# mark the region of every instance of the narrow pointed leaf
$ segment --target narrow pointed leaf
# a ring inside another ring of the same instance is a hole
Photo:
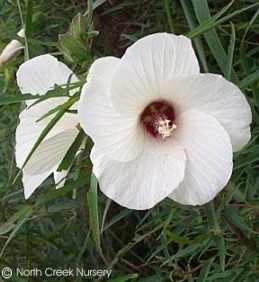
[[[83,176],[78,179],[79,180],[74,180],[70,182],[69,182],[61,189],[50,191],[40,195],[37,199],[36,202],[37,205],[41,205],[58,198],[72,191],[77,188],[81,188],[88,183],[89,183],[89,177],[85,176]]]
[[[101,244],[100,237],[99,218],[98,205],[97,190],[97,186],[98,186],[96,177],[92,173],[90,188],[87,194],[87,200],[89,212],[89,217],[90,227],[94,240],[97,249],[100,254],[102,254]]]
[[[76,155],[86,135],[85,134],[83,130],[81,129],[74,141],[67,152],[65,156],[61,162],[57,170],[57,171],[68,170],[71,165],[71,164],[75,158]]]

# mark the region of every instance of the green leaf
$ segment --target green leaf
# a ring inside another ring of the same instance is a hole
[[[17,222],[12,230],[12,231],[4,245],[0,253],[0,258],[1,258],[5,249],[10,242],[14,237],[19,230],[31,215],[32,215],[33,211],[32,207],[31,207],[27,205],[17,213],[16,213],[15,217],[19,217],[19,218],[18,222]]]
[[[243,79],[239,82],[239,85],[238,83],[239,88],[244,89],[254,84],[255,83],[259,83],[259,70],[256,70],[256,71],[248,75]]]
[[[94,10],[109,0],[97,0],[95,1],[94,1],[92,10]],[[89,10],[88,9],[85,13],[85,15],[88,15],[89,14]]]
[[[33,1],[31,0],[26,0],[26,17],[25,24],[26,36],[31,37],[32,31],[32,25],[33,9]]]
[[[43,95],[39,95],[37,99],[31,106],[33,106],[43,101],[53,97],[70,97],[69,92],[72,90],[74,90],[81,87],[85,82],[86,81],[80,81],[71,83],[70,81],[71,79],[72,73],[69,78],[67,83],[62,85],[54,85],[56,86],[52,89],[48,91]],[[73,97],[76,97],[76,94],[74,94]]]
[[[103,233],[105,220],[106,220],[106,216],[107,216],[110,205],[112,201],[111,199],[107,198],[105,208],[103,213],[101,225],[101,229],[100,233]]]
[[[171,239],[170,240],[175,242],[180,245],[185,245],[190,243],[190,241],[189,237],[185,236],[181,236],[173,232],[171,232],[167,230],[166,231],[167,236]]]
[[[24,95],[18,94],[20,95],[0,95],[0,105],[4,105],[11,104],[19,103],[28,100],[32,100],[40,98],[40,95],[22,94]]]
[[[223,282],[227,281],[232,282],[238,281],[237,278],[242,271],[242,269],[236,269],[232,268],[234,269],[224,271],[224,272],[217,273],[213,273],[210,277],[207,278],[207,282],[208,281],[216,282],[215,281]],[[246,280],[249,281],[254,282],[257,280]]]
[[[16,225],[13,223],[12,223],[6,222],[8,223],[1,224],[0,229],[0,235],[3,235],[7,233],[13,229]]]
[[[32,214],[33,209],[32,206],[25,204],[25,205],[8,219],[7,222],[4,223],[0,225],[0,234],[5,234],[12,230],[12,229],[16,227],[16,226],[15,222],[20,220],[28,214]]]
[[[82,39],[86,37],[87,35],[87,30],[88,32],[87,25],[87,20],[85,16],[83,14],[79,13],[72,19],[70,26],[70,31],[71,35],[72,35],[77,39]]]
[[[140,282],[163,282],[161,281],[165,282],[164,277],[163,279],[163,275],[162,273],[158,273],[155,275],[150,276],[143,278],[141,278],[137,281]],[[169,280],[173,281],[172,279]]]
[[[165,241],[160,244],[159,245],[152,253],[148,259],[146,261],[147,264],[159,253],[163,250],[170,244],[172,243],[172,239],[166,239]]]
[[[171,256],[170,261],[173,260],[184,257],[194,256],[195,255],[197,251],[201,249],[202,245],[198,243],[193,243],[195,244],[190,244],[190,245],[183,249],[180,249],[175,255]],[[164,262],[163,265],[165,264]],[[167,262],[169,262],[168,260]]]
[[[212,263],[214,260],[214,258],[210,259],[202,263],[202,268],[199,275],[197,282],[202,282],[207,281],[207,276],[208,278],[209,273]]]
[[[139,278],[139,274],[137,273],[132,273],[134,274],[130,274],[123,276],[118,277],[114,279],[109,279],[109,282],[123,282],[132,281],[134,278],[134,282],[136,278]]]
[[[235,44],[236,39],[235,28],[232,22],[231,23],[231,35],[230,42],[228,48],[227,63],[227,67],[226,71],[227,71],[226,79],[230,80],[231,76],[231,72],[233,61],[234,54]]]
[[[170,30],[171,33],[175,33],[174,29],[174,25],[173,24],[171,12],[170,7],[170,0],[164,0],[165,9],[166,11],[167,19]]]
[[[70,168],[71,164],[75,158],[76,155],[85,137],[86,136],[84,131],[81,128],[79,132],[79,133],[70,147],[67,152],[60,164],[57,170],[58,171],[66,170]]]
[[[252,232],[254,231],[245,223],[245,222],[244,218],[238,214],[236,210],[234,209],[229,208],[225,208],[224,213],[224,214],[230,222],[240,229],[248,234]]]
[[[64,201],[57,203],[56,203],[52,205],[47,208],[47,212],[52,213],[61,211],[66,210],[70,210],[80,208],[84,206],[85,206],[85,199],[83,198],[79,198],[77,199],[73,199]]]
[[[95,177],[93,173],[91,177],[91,182],[89,191],[87,193],[87,200],[89,212],[89,217],[90,227],[94,240],[97,250],[101,255],[102,253],[100,237],[99,218],[98,203],[97,188],[98,186],[96,177]]]
[[[222,233],[222,231],[218,222],[217,217],[214,206],[213,202],[211,202],[206,205],[206,209],[208,220],[209,225],[211,230],[209,230],[213,233],[214,237],[213,237],[217,246],[219,255],[221,270],[224,271],[225,269],[225,259],[226,251],[225,242]]]
[[[117,214],[107,223],[106,223],[102,229],[102,231],[104,231],[109,228],[114,224],[122,219],[133,212],[133,211],[128,209],[124,209]]]
[[[42,142],[49,132],[55,125],[66,112],[67,110],[71,105],[71,100],[68,101],[59,107],[61,107],[61,109],[59,111],[48,124],[43,130],[39,137],[35,143],[33,147],[26,158],[19,172],[16,176],[13,182],[15,182],[20,175],[22,170],[29,160],[35,151],[39,146],[41,142]]]
[[[192,39],[204,33],[221,24],[244,12],[250,9],[254,8],[259,5],[259,3],[256,3],[233,12],[220,19],[219,19],[229,8],[233,3],[235,1],[231,1],[229,4],[217,13],[203,22],[189,33],[186,35],[191,39]],[[194,1],[196,0],[192,0]]]
[[[23,11],[21,5],[20,0],[17,0],[17,4],[18,8],[21,21],[21,24],[22,26],[25,30],[24,42],[25,46],[24,51],[24,55],[25,61],[28,60],[29,60],[29,52],[27,39],[26,28],[26,24],[23,17]],[[28,10],[28,6],[32,5],[31,4],[29,0],[29,5],[27,1],[26,10]],[[29,17],[31,16],[29,15],[28,15]],[[30,6],[29,9],[30,11]],[[27,12],[28,14],[28,11]]]
[[[85,45],[83,45],[81,41],[77,40],[73,35],[67,34],[62,34],[64,35],[59,35],[59,47],[60,49],[69,60],[73,62],[73,61],[78,62],[86,61],[91,57],[90,53],[88,49]]]
[[[213,27],[211,30],[203,34],[208,45],[211,51],[211,52],[218,64],[225,77],[228,75],[227,64],[228,59],[225,51],[220,40],[216,31]],[[195,1],[197,0],[192,0],[192,2],[196,16],[200,24],[207,21],[208,20],[210,21],[212,17],[211,16],[207,1],[205,0]],[[218,13],[216,18],[222,15],[233,3],[233,1],[232,1]],[[236,75],[232,69],[231,70],[231,77],[233,81],[237,81],[238,80]]]
[[[88,7],[87,12],[88,10],[87,17],[87,21],[89,25],[92,23],[93,11],[94,9],[93,4],[93,0],[87,0],[87,5]]]
[[[89,177],[83,176],[76,180],[76,181],[74,180],[68,183],[63,187],[60,189],[55,190],[44,193],[39,196],[36,201],[36,205],[38,206],[46,203],[60,197],[72,191],[77,188],[82,187],[88,183],[89,183]]]
[[[25,215],[28,213],[31,213],[33,209],[32,206],[25,204],[23,207],[10,217],[6,223],[3,224],[9,224],[14,223],[20,219]],[[0,229],[2,226],[1,224]]]
[[[196,26],[195,20],[195,16],[192,10],[192,9],[191,5],[189,1],[181,0],[180,0],[184,13],[188,23],[189,27],[191,31],[195,29],[195,24]],[[193,39],[193,40],[197,50],[199,58],[203,67],[204,72],[209,72],[208,69],[207,62],[206,64],[206,59],[205,55],[204,50],[201,39],[198,37],[197,37]]]
[[[50,98],[58,97],[62,97],[66,96],[67,98],[68,91],[69,91],[82,86],[84,82],[82,80],[81,82],[71,83],[67,88],[57,87],[53,89],[48,91],[46,94],[42,95],[23,94],[13,95],[0,95],[0,105],[14,104],[22,102],[29,100],[38,100],[32,105],[34,105],[43,101]]]
[[[192,0],[192,3],[194,7],[196,10],[199,8],[202,10],[196,12],[199,13],[200,17],[204,18],[203,22],[196,28],[191,31],[191,32],[187,34],[188,37],[192,39],[208,31],[218,25],[217,21],[231,6],[233,4],[234,0],[233,0],[226,6],[217,13],[214,15],[210,17],[206,17],[208,16],[208,7],[206,2],[206,7],[202,7],[205,2],[203,0],[199,1]]]
[[[38,122],[46,118],[51,115],[55,114],[55,113],[60,111],[63,110],[68,111],[68,110],[73,104],[79,100],[79,96],[74,96],[64,103],[57,106],[49,111],[38,119],[36,122]],[[74,111],[69,111],[76,114],[78,112],[73,110]]]
[[[250,86],[253,93],[253,97],[255,102],[256,102],[258,107],[259,107],[259,89],[258,85],[254,84],[257,82],[258,84],[259,80],[259,75],[255,73],[258,71],[256,71],[253,73],[251,73],[251,69],[253,68],[253,61],[252,59],[250,63],[249,57],[247,53],[248,49],[248,44],[246,44],[245,39],[246,37],[253,25],[256,21],[259,15],[259,9],[257,9],[255,13],[249,22],[244,33],[240,46],[240,56],[242,64],[243,67],[245,72],[245,76],[243,80],[240,83],[239,87],[242,89],[246,88],[246,87]],[[258,124],[259,124],[259,120],[257,114],[253,114],[254,121]],[[253,112],[253,107],[252,110]]]

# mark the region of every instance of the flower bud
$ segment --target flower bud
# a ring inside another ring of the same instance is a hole
[[[14,39],[10,41],[3,50],[1,54],[0,55],[0,66],[5,64],[9,59],[16,55],[19,51],[23,49],[24,47],[23,43],[15,39]],[[17,34],[19,37],[24,38],[24,31],[22,28]]]

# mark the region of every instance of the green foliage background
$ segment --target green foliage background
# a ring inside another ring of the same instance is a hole
[[[259,9],[259,0],[214,1],[210,0],[99,0],[93,1],[65,0],[33,1],[13,0],[7,1],[1,0],[0,5],[0,50],[4,47],[23,25],[27,33],[25,52],[10,61],[0,69],[0,269],[7,266],[11,268],[43,269],[49,267],[60,269],[82,267],[86,269],[112,269],[112,282],[135,281],[147,282],[168,281],[248,281],[259,281],[259,191],[259,145],[258,141],[259,125]],[[91,144],[89,139],[85,150],[77,159],[65,187],[55,191],[52,179],[47,179],[28,201],[24,200],[20,176],[14,181],[18,172],[14,160],[14,136],[21,105],[21,97],[15,81],[15,71],[24,60],[45,53],[51,53],[70,66],[84,82],[89,67],[94,58],[109,55],[120,57],[134,41],[148,34],[161,31],[187,35],[191,38],[203,72],[209,72],[221,74],[241,88],[250,103],[253,113],[252,138],[246,148],[234,155],[234,171],[229,183],[213,202],[201,207],[182,206],[167,199],[148,211],[132,211],[119,206],[108,199],[98,190],[96,180],[91,175],[91,165],[88,157]],[[51,277],[49,281],[107,281],[107,277],[102,278],[82,278]],[[48,281],[38,278],[12,277],[12,281]],[[80,12],[83,16],[75,17]]]

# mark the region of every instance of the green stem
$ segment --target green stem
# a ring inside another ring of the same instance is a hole
[[[170,0],[164,0],[165,8],[167,16],[169,26],[171,34],[172,33],[174,33],[174,28],[172,18],[170,7],[170,3],[169,5]]]
[[[22,11],[21,7],[20,2],[21,1],[17,0],[17,3],[18,7],[21,20],[22,26],[25,30],[25,34],[24,38],[25,48],[24,53],[25,61],[29,60],[29,52],[27,38],[26,33],[26,29],[25,24],[23,18]]]

